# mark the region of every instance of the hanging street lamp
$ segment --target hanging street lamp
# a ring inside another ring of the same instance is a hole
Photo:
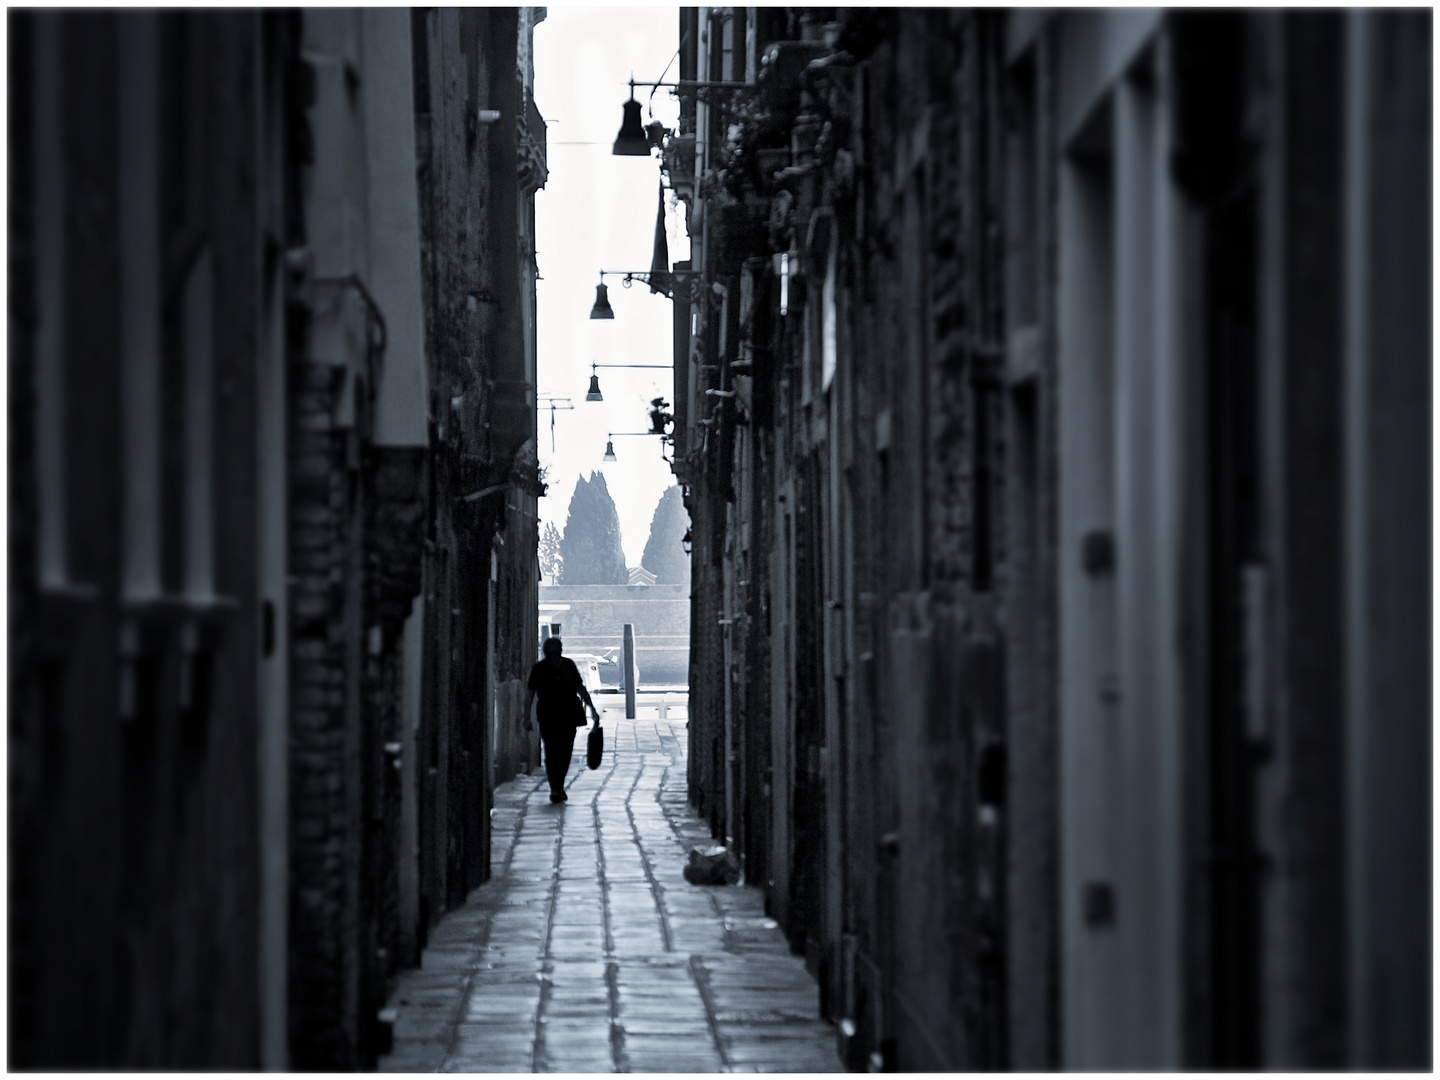
[[[603,367],[610,369],[642,369],[665,370],[673,371],[673,364],[609,364],[601,365],[592,361],[592,373],[588,390],[585,396],[586,402],[599,402],[604,400],[600,388],[598,378],[598,368]]]
[[[602,456],[602,461],[612,462],[617,460],[613,446],[613,439],[619,437],[655,437],[656,433],[652,431],[644,432],[616,432],[607,433],[607,440],[605,452]],[[668,441],[669,435],[660,435],[662,443]],[[663,445],[662,447],[662,457],[664,457]]]
[[[608,291],[603,281],[597,285],[596,299],[590,313],[590,319],[614,319],[614,312],[608,300]]]
[[[668,131],[658,120],[646,125],[641,124],[641,103],[634,98],[634,91],[637,86],[652,87],[652,98],[655,89],[664,88],[671,89],[677,96],[694,98],[710,107],[734,115],[734,110],[721,102],[707,99],[703,91],[714,91],[724,95],[742,95],[756,92],[759,87],[753,82],[679,80],[675,82],[655,82],[637,81],[632,78],[629,82],[630,99],[623,103],[622,125],[612,148],[612,156],[648,156],[652,148],[661,148]]]
[[[602,281],[597,286],[596,299],[588,316],[592,319],[614,319],[614,311],[608,299],[608,290],[602,279],[606,276],[617,276],[622,278],[622,285],[629,289],[635,281],[648,285],[655,291],[670,297],[670,289],[674,284],[687,283],[686,297],[693,301],[698,297],[698,281],[704,272],[700,270],[688,270],[611,271],[599,270]]]
[[[634,81],[631,82],[631,98],[624,103],[622,126],[613,145],[612,152],[613,156],[650,156],[651,144],[641,123],[641,103],[634,98]]]

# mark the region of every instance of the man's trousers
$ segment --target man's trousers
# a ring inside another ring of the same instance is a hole
[[[544,747],[545,767],[552,793],[562,791],[571,763],[576,734],[579,729],[571,723],[563,723],[552,725],[542,724],[540,730],[542,742]]]

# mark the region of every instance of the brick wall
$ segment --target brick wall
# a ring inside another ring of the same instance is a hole
[[[1391,483],[1365,471],[1425,429],[1388,396],[1427,369],[1370,337],[1423,337],[1414,294],[1388,283],[1424,246],[1392,247],[1408,211],[1371,192],[1420,193],[1376,162],[1424,152],[1420,105],[1429,27],[1384,16],[914,11],[790,11],[720,8],[682,16],[697,51],[680,69],[714,77],[722,32],[757,31],[761,65],[745,123],[710,126],[704,179],[667,157],[675,189],[690,200],[693,260],[706,276],[697,337],[676,347],[700,363],[678,460],[694,535],[689,796],[767,886],[767,903],[812,968],[850,1067],[917,1069],[1327,1066],[1423,1052],[1423,993],[1386,997],[1429,971],[1393,953],[1425,938],[1412,886],[1426,832],[1397,824],[1401,803],[1427,821],[1420,772],[1388,767],[1385,798],[1362,759],[1398,762],[1426,729],[1422,712],[1385,724],[1370,695],[1415,699],[1425,666],[1393,663],[1415,646],[1423,604],[1399,605],[1398,580],[1420,581],[1423,530],[1396,510],[1383,524],[1368,500],[1395,508],[1395,482],[1422,489],[1421,470]],[[1392,577],[1370,563],[1375,545],[1410,554]],[[788,253],[788,312],[779,315],[773,257]],[[1396,620],[1383,650],[1372,641],[1374,603]],[[684,130],[706,139],[703,106],[690,105]],[[1380,909],[1407,920],[1381,934]]]
[[[798,12],[786,29],[793,36],[760,79],[771,122],[787,129],[790,171],[732,169],[729,190],[706,199],[704,258],[718,279],[746,283],[761,312],[729,327],[724,355],[712,333],[701,348],[750,401],[735,413],[716,407],[692,508],[696,546],[691,798],[722,828],[726,678],[718,621],[724,617],[739,678],[730,686],[731,740],[736,756],[729,828],[770,890],[770,903],[819,978],[825,1011],[856,1026],[840,1045],[851,1065],[930,1069],[1003,1068],[1007,1058],[1004,981],[1004,824],[997,795],[979,772],[1004,773],[1003,642],[997,593],[1005,551],[1005,412],[994,387],[1001,332],[998,215],[1001,171],[996,20],[953,11],[844,13],[835,65],[799,72],[827,49],[812,16]],[[820,343],[829,323],[827,267],[834,257],[835,376],[825,393]],[[800,255],[782,319],[770,253],[789,249]],[[753,360],[744,377],[728,368],[748,350]],[[773,139],[754,154],[781,153]]]
[[[356,1067],[373,1056],[371,1021],[385,994],[385,980],[396,969],[398,940],[399,778],[396,768],[403,666],[400,632],[419,584],[423,540],[423,451],[395,448],[360,448],[356,430],[331,430],[339,369],[314,362],[294,365],[291,479],[292,875],[291,1043],[296,1067]]]
[[[515,123],[476,130],[475,108],[495,106],[521,116],[514,11],[416,12],[417,47],[396,56],[364,47],[364,16],[334,9],[296,13],[52,13],[16,16],[12,130],[10,591],[13,1063],[26,1067],[363,1069],[374,1064],[374,1019],[401,950],[489,875],[490,705],[509,706],[535,649],[533,426],[533,353],[526,353],[519,234],[544,158],[518,159]],[[410,250],[432,285],[423,314],[377,303],[371,275],[365,149],[395,134],[362,108],[371,61],[416,82],[416,138],[425,251]],[[373,445],[377,365],[406,376],[410,447]],[[423,647],[406,668],[400,633],[422,584],[428,586]],[[400,926],[401,852],[418,850],[421,864],[412,926]],[[412,760],[399,756],[401,695],[424,702]],[[417,836],[401,837],[399,766],[414,770]],[[425,323],[425,352],[386,338],[388,329]],[[403,363],[426,364],[433,401],[421,404]],[[472,506],[462,496],[500,483],[500,496]],[[59,553],[66,564],[41,583],[41,558]],[[58,506],[69,516],[62,536],[45,536]],[[534,762],[518,732],[504,755]],[[154,450],[154,477],[133,472]]]
[[[290,603],[292,656],[291,741],[291,1054],[296,1068],[354,1067],[354,1008],[346,1008],[341,989],[356,960],[353,917],[347,917],[347,900],[354,901],[346,880],[354,876],[346,835],[353,826],[346,807],[345,790],[358,782],[347,730],[346,695],[347,644],[345,571],[347,534],[359,526],[348,482],[346,434],[330,431],[336,369],[313,361],[292,366]]]

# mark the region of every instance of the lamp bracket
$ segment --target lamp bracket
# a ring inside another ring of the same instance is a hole
[[[717,102],[707,101],[701,95],[701,91],[715,91],[734,95],[758,91],[758,84],[749,82],[686,80],[678,80],[674,82],[638,82],[632,79],[630,83],[631,98],[634,99],[634,87],[639,86],[670,89],[678,96],[689,96],[711,108],[739,117],[738,113]]]
[[[736,92],[743,91],[754,91],[759,89],[758,84],[752,82],[707,80],[677,80],[673,82],[657,81],[659,82],[639,81],[630,79],[631,97],[635,86],[672,89],[678,92],[711,89]]]
[[[674,270],[665,272],[677,283],[688,282],[687,299],[695,300],[702,294],[697,285],[698,279],[704,276],[705,270]],[[649,286],[653,275],[653,271],[607,271],[603,269],[599,272],[603,283],[603,276],[617,276],[622,278],[622,286],[628,289],[636,281]]]

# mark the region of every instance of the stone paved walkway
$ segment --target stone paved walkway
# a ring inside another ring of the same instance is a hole
[[[839,1072],[833,1028],[818,1016],[818,989],[774,921],[765,917],[758,888],[692,886],[681,876],[689,847],[710,843],[708,828],[685,803],[685,721],[658,721],[654,709],[642,709],[633,723],[612,707],[606,713],[607,751],[601,770],[585,770],[581,738],[567,785],[570,801],[552,805],[541,773],[499,787],[493,815],[492,881],[474,891],[465,907],[446,916],[432,935],[420,968],[403,974],[388,1004],[397,1010],[393,1052],[380,1060],[380,1071],[658,1072],[755,1071]]]

